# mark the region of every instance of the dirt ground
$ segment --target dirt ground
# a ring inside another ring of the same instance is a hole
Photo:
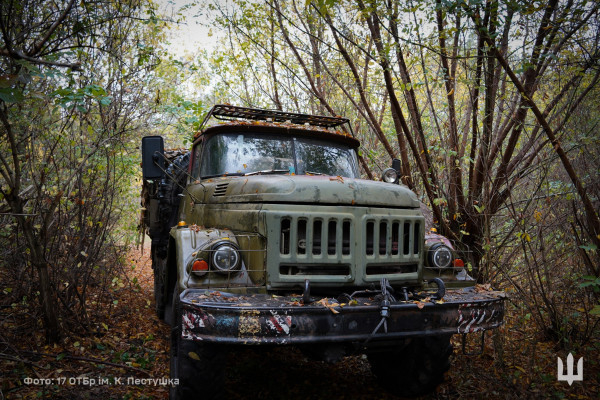
[[[115,285],[113,303],[99,327],[99,334],[85,337],[69,337],[58,345],[47,346],[38,338],[33,352],[22,352],[20,356],[5,356],[0,359],[1,383],[0,399],[168,399],[170,328],[154,315],[152,271],[147,247],[143,253],[138,249],[131,249],[127,276]],[[484,354],[472,356],[463,355],[459,336],[454,338],[455,353],[450,371],[446,374],[445,381],[436,392],[422,399],[598,399],[600,395],[599,340],[584,347],[574,358],[584,357],[584,379],[569,386],[568,382],[557,381],[557,356],[566,360],[566,351],[558,349],[555,343],[540,342],[531,326],[523,322],[518,308],[508,301],[506,325],[495,333],[486,334]],[[339,399],[388,400],[400,398],[382,389],[370,371],[368,361],[362,356],[348,357],[334,365],[308,359],[295,349],[281,347],[266,351],[239,351],[231,354],[227,382],[228,397],[233,400],[268,399]],[[478,337],[469,337],[466,351],[477,350]],[[13,343],[14,347],[24,350],[25,344]]]

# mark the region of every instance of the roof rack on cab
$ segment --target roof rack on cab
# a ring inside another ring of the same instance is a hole
[[[250,108],[223,104],[219,104],[213,106],[207,114],[200,125],[199,132],[202,132],[205,125],[211,117],[221,120],[230,121],[242,119],[249,120],[272,122],[288,123],[300,125],[308,125],[326,128],[332,128],[347,124],[349,131],[353,137],[354,134],[347,118],[303,114],[254,108]]]

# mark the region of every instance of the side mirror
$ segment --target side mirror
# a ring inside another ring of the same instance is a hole
[[[163,178],[165,169],[164,154],[164,144],[162,136],[147,136],[142,138],[142,160],[143,180],[154,180]]]

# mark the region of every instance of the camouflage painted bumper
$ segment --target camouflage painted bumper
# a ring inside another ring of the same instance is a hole
[[[464,334],[497,328],[502,324],[504,313],[504,293],[491,291],[481,292],[461,290],[447,292],[442,302],[423,301],[419,302],[395,302],[390,305],[386,332],[383,325],[373,334],[382,319],[381,306],[375,299],[359,298],[349,304],[337,304],[336,300],[325,298],[307,305],[302,305],[299,298],[274,296],[265,294],[245,295],[240,296],[222,292],[188,289],[181,294],[182,339],[190,340],[252,345],[265,344],[297,344],[339,342],[386,341],[415,336],[447,334]]]

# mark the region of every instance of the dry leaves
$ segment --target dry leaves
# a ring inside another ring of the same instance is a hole
[[[475,291],[478,293],[492,291],[491,284],[477,284],[475,287]]]
[[[319,304],[329,309],[332,313],[337,314],[339,314],[339,310],[338,312],[334,307],[338,307],[339,305],[339,303],[335,302],[329,303],[329,299],[325,298],[323,298],[316,303]]]

